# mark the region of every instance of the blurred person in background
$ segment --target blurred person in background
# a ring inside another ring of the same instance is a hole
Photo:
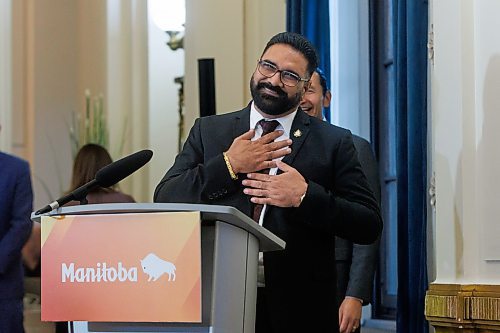
[[[0,333],[17,333],[24,332],[23,321],[24,276],[21,251],[32,230],[32,222],[30,218],[32,210],[33,197],[29,163],[19,158],[0,151]]]
[[[90,143],[81,147],[74,160],[71,184],[68,193],[93,180],[97,172],[102,168],[112,163],[113,162],[109,153],[105,148],[97,144]],[[131,203],[135,202],[133,197],[120,191],[118,185],[116,184],[107,188],[97,187],[91,190],[87,196],[87,200],[89,204],[113,203]],[[66,205],[77,205],[79,202],[72,201]]]

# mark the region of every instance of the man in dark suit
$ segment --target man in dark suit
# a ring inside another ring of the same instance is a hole
[[[16,157],[0,152],[0,332],[18,333],[23,331],[23,315],[24,277],[21,256],[21,251],[31,232],[32,224],[30,217],[32,209],[32,190],[28,163]]]
[[[265,287],[258,291],[257,308],[257,332],[339,332],[336,301],[335,254],[333,236],[337,234],[357,242],[368,244],[378,239],[382,226],[378,205],[358,161],[350,132],[309,116],[299,109],[300,100],[309,87],[309,80],[317,65],[317,56],[312,44],[300,35],[286,32],[276,35],[267,43],[250,83],[253,100],[243,111],[197,119],[181,152],[170,169],[156,188],[154,198],[156,202],[181,202],[226,205],[235,207],[287,242],[286,250],[264,253]]]
[[[335,242],[337,278],[337,299],[339,306],[339,316],[340,332],[360,332],[360,320],[363,306],[371,302],[372,298],[373,283],[379,245],[379,241],[369,245],[356,244],[346,239],[336,237]],[[331,93],[327,86],[326,78],[320,69],[316,69],[311,79],[311,85],[301,101],[301,108],[310,115],[320,119],[324,119],[323,110],[330,106]],[[369,142],[359,136],[353,135],[353,141],[358,153],[358,159],[378,202],[380,202],[380,187],[378,167]]]

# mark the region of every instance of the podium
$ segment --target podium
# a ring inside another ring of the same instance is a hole
[[[209,205],[157,203],[159,204],[127,203],[129,204],[105,204],[64,207],[42,216],[89,216],[98,215],[105,218],[108,214],[115,216],[126,214],[138,214],[146,220],[151,213],[174,212],[199,212],[201,232],[201,322],[138,322],[133,318],[128,321],[70,321],[70,332],[179,332],[234,333],[239,332],[254,333],[257,284],[258,252],[284,250],[285,242],[233,207]],[[42,215],[31,215],[34,221],[40,222]],[[44,283],[42,281],[42,312],[43,308]],[[165,242],[169,242],[169,235],[164,235]],[[44,271],[44,263],[42,259],[42,276]]]

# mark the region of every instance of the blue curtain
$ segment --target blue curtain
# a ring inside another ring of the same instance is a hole
[[[327,79],[328,87],[331,87],[330,82],[330,36],[329,13],[329,0],[287,0],[287,31],[299,33],[303,35],[311,41],[315,46],[319,55],[320,67],[324,72]],[[324,110],[325,116],[328,122],[330,122],[330,115],[329,108]]]
[[[398,289],[397,312],[397,332],[416,333],[428,332],[428,325],[424,316],[424,305],[425,293],[428,287],[426,255],[426,218],[427,158],[427,57],[428,13],[428,2],[424,0],[395,0],[393,4],[396,80],[395,85],[396,97],[397,166],[398,174]]]

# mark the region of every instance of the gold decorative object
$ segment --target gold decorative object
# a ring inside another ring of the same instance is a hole
[[[228,157],[226,153],[227,152],[223,152],[223,157],[229,173],[232,180],[236,180],[238,179],[238,175],[236,174],[235,173],[231,165]]]
[[[178,35],[182,32],[178,31],[166,31],[167,35],[169,36],[169,40],[165,43],[169,46],[170,49],[174,51],[178,49],[182,49],[183,47],[183,43],[184,35],[180,36]]]
[[[431,295],[427,295],[425,301],[425,315],[446,318],[456,318],[457,316],[456,312],[457,308],[457,300],[456,296],[447,296]]]
[[[425,314],[428,321],[436,328],[436,332],[500,332],[500,285],[466,285],[444,284],[431,284],[425,299]]]
[[[300,129],[297,129],[293,134],[294,138],[295,136],[296,138],[301,136],[302,135],[302,131],[301,133]]]

